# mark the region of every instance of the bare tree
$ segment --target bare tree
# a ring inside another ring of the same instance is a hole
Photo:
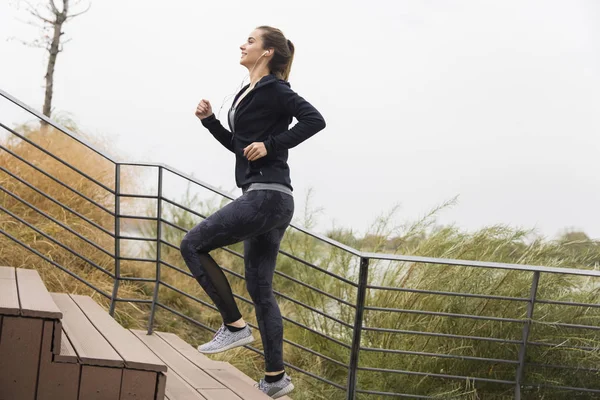
[[[63,32],[63,25],[68,21],[88,11],[92,3],[89,3],[82,11],[76,12],[72,12],[72,8],[79,8],[82,2],[78,0],[73,1],[67,0],[44,0],[43,4],[39,5],[33,5],[29,1],[23,0],[21,1],[26,4],[26,10],[30,15],[34,17],[34,21],[28,21],[28,23],[41,28],[42,32],[41,38],[37,39],[32,42],[22,42],[27,45],[46,49],[49,55],[45,79],[46,83],[43,110],[43,114],[50,117],[51,115],[54,79],[54,73],[58,54],[63,51],[64,46],[69,40],[62,40]],[[56,4],[62,1],[62,7],[59,9]]]

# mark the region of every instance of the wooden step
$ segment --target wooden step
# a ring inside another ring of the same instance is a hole
[[[53,299],[63,314],[62,322],[64,331],[67,335],[82,364],[109,367],[118,367],[122,368],[125,364],[122,358],[113,348],[95,327],[68,294],[56,293],[50,293]]]
[[[80,363],[75,350],[64,330],[62,330],[60,346],[60,352],[54,355],[53,360],[55,362],[62,363],[67,363],[76,364]]]
[[[0,267],[0,315],[20,315],[20,309],[16,279],[15,268],[9,267]]]
[[[56,353],[60,350],[61,326],[60,319],[62,318],[62,314],[50,295],[37,271],[30,269],[7,267],[0,267],[0,315],[8,315],[43,318],[54,319],[56,323],[54,326],[54,342],[50,344],[52,351]]]
[[[124,328],[116,321],[97,303],[88,296],[74,295],[69,295],[87,317],[92,324],[104,337],[121,357],[124,361],[126,367],[131,369],[146,370],[160,372],[167,372],[167,366],[128,330]]]
[[[52,355],[48,350],[41,354],[39,374],[37,396],[36,400],[54,400],[58,399],[65,400],[78,400],[79,384],[81,370],[81,366],[77,363],[77,359],[76,355],[74,356],[75,362],[55,362],[57,357]],[[52,339],[54,326],[51,321],[44,321],[43,341],[45,345],[49,345]],[[68,344],[69,350],[64,349],[60,351],[74,352],[65,334],[63,338]]]
[[[29,269],[17,268],[16,271],[20,302],[21,304],[21,315],[28,317],[54,319],[61,320],[62,314],[47,290],[40,276],[36,270]]]
[[[0,341],[0,400],[10,400],[14,399],[33,400],[35,395],[40,357],[40,352],[42,341],[42,333],[43,319],[4,315],[1,322]],[[47,352],[51,352],[48,347]]]
[[[173,334],[164,332],[156,332],[152,335],[147,335],[145,331],[133,330],[131,331],[151,349],[167,364],[169,371],[167,378],[167,398],[179,400],[173,392],[169,392],[173,383],[172,375],[176,375],[186,383],[207,399],[256,400],[266,400],[271,399],[254,387],[254,381],[250,378],[242,379],[238,374],[243,374],[227,363],[217,362],[209,359],[180,338]]]

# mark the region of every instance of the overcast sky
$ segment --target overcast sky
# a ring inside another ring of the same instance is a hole
[[[88,132],[113,137],[114,154],[125,154],[124,159],[163,162],[237,195],[233,171],[234,157],[203,128],[192,112],[202,97],[210,100],[216,113],[225,97],[235,92],[247,70],[239,65],[240,47],[254,27],[265,24],[277,26],[296,44],[296,56],[290,78],[291,87],[321,111],[328,128],[289,152],[298,216],[304,206],[304,195],[311,186],[314,190],[313,205],[325,208],[317,230],[324,231],[334,224],[363,232],[377,216],[399,203],[398,222],[414,220],[438,204],[459,195],[459,204],[441,214],[438,223],[453,223],[470,230],[499,223],[537,230],[551,239],[566,229],[581,229],[594,238],[600,238],[600,2],[593,0],[347,1],[302,1],[92,0],[92,10],[65,25],[66,38],[73,38],[59,56],[56,69],[54,106],[57,111],[69,111]],[[35,38],[37,30],[18,21],[28,18],[16,0],[0,0],[0,88],[41,110],[47,56],[43,50],[26,47],[8,37]],[[1,119],[18,117],[0,100]],[[229,102],[220,116],[224,122]]]

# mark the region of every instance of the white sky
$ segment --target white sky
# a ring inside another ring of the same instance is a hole
[[[162,162],[236,194],[233,170],[234,158],[202,126],[192,113],[201,97],[210,100],[216,112],[225,97],[235,92],[247,70],[239,64],[240,46],[255,26],[266,24],[281,28],[297,49],[290,81],[293,88],[321,111],[328,128],[289,152],[298,215],[302,213],[307,188],[314,188],[313,205],[325,208],[317,230],[324,231],[334,224],[363,232],[375,218],[399,202],[398,221],[412,221],[437,205],[459,194],[459,204],[441,214],[438,223],[454,223],[470,230],[497,223],[536,229],[540,233],[553,238],[565,228],[578,229],[600,239],[600,164],[600,3],[595,0],[401,1],[294,1],[94,0],[90,11],[65,25],[66,38],[72,38],[57,60],[54,109],[70,112],[87,131],[113,137],[114,151],[129,160]],[[0,0],[0,89],[41,110],[46,59],[45,51],[26,47],[8,37],[36,38],[36,29],[17,21],[28,18],[16,0]],[[15,116],[2,103],[2,119]],[[220,118],[225,121],[227,102]]]

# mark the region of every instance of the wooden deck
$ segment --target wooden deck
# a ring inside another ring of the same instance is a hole
[[[0,400],[241,400],[268,400],[269,398],[253,386],[253,380],[228,363],[214,361],[199,353],[195,348],[172,333],[157,332],[148,336],[145,331],[128,330],[119,325],[105,310],[88,296],[48,293],[39,275],[35,270],[0,267]]]

